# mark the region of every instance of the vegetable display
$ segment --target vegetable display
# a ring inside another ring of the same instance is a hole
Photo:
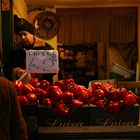
[[[22,81],[17,80],[13,81],[16,90],[17,90],[19,102],[21,106],[38,104],[47,107],[51,108],[57,115],[62,116],[67,116],[71,114],[76,108],[85,106],[86,105],[91,106],[89,107],[96,106],[100,107],[103,109],[107,112],[111,114],[118,114],[130,106],[135,106],[133,105],[137,104],[138,98],[136,94],[132,91],[125,88],[116,88],[112,85],[107,83],[95,82],[92,85],[91,89],[85,87],[85,86],[74,83],[76,82],[71,78],[57,81],[52,85],[46,80],[39,81],[37,78],[32,78],[31,80],[25,83],[20,82]]]

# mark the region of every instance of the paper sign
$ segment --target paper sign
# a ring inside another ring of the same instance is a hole
[[[30,73],[58,73],[59,69],[59,63],[58,50],[27,50],[26,53],[26,70]]]

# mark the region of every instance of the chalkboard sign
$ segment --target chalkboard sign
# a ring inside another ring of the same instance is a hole
[[[58,73],[59,69],[59,62],[58,51],[56,50],[27,50],[26,53],[26,70],[30,73]]]

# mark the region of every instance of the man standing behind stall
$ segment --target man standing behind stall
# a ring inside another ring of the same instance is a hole
[[[14,16],[14,32],[20,37],[20,41],[14,48],[10,53],[5,64],[4,71],[6,77],[10,80],[14,80],[19,78],[22,74],[26,72],[26,50],[54,50],[54,48],[52,47],[47,43],[43,40],[35,36],[35,27],[30,23],[26,20],[22,18],[20,18],[15,15]],[[54,73],[50,73],[48,74],[37,74],[34,76],[40,79],[40,80],[44,79],[48,80],[52,85],[53,81],[53,77]]]

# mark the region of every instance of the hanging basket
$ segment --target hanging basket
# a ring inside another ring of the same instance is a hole
[[[37,15],[35,18],[34,22],[36,30],[35,34],[39,37],[43,39],[50,39],[54,37],[58,32],[60,25],[59,19],[58,18],[56,14],[52,12],[48,11],[44,11],[46,12],[43,12]]]

